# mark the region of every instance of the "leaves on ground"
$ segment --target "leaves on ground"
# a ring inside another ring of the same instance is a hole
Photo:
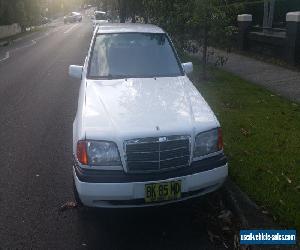
[[[215,76],[207,83],[199,83],[197,86],[204,97],[218,115],[219,120],[222,125],[226,142],[225,150],[229,160],[230,168],[230,175],[245,192],[255,199],[258,204],[264,205],[268,205],[268,209],[284,226],[300,228],[300,213],[298,212],[300,208],[299,198],[300,190],[300,170],[299,166],[300,162],[299,154],[300,118],[300,105],[294,102],[291,102],[277,95],[222,70],[211,69],[211,73]],[[284,176],[280,175],[284,172]]]
[[[231,211],[227,210],[223,210],[218,217],[224,224],[230,224],[232,223],[232,219],[233,215]]]
[[[234,247],[234,235],[239,233],[240,227],[240,223],[231,211],[227,208],[225,204],[221,193],[216,193],[208,197],[204,202],[200,203],[205,206],[199,214],[199,208],[195,207],[196,212],[195,215],[196,215],[195,222],[203,224],[205,222],[206,229],[209,240],[216,246],[222,246],[222,248],[231,249],[241,249]]]
[[[207,232],[209,237],[209,239],[213,244],[215,241],[215,239],[219,240],[220,238],[221,237],[217,235],[212,233],[212,232],[208,230]]]
[[[249,136],[250,134],[250,132],[244,128],[241,128],[241,133],[245,136]]]
[[[77,203],[72,201],[69,201],[67,202],[60,207],[60,211],[62,211],[62,212],[69,209],[74,209],[78,207],[78,204]]]
[[[290,185],[292,182],[292,180],[283,173],[282,174],[282,175],[286,180]]]

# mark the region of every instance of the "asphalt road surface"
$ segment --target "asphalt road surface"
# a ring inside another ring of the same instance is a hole
[[[76,110],[79,82],[68,77],[68,65],[73,64],[82,64],[87,53],[92,33],[91,23],[87,19],[83,23],[65,25],[61,22],[44,31],[28,35],[16,41],[11,45],[0,49],[0,217],[0,249],[217,249],[223,248],[223,245],[215,246],[209,239],[207,231],[207,221],[201,218],[206,216],[208,212],[202,203],[151,209],[106,210],[70,209],[60,212],[60,207],[66,202],[74,200],[72,189],[72,125]]]

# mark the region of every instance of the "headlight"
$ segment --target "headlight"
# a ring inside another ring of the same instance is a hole
[[[220,151],[223,149],[222,131],[221,128],[217,128],[219,129],[216,129],[201,133],[196,136],[195,141],[194,149],[194,153],[193,157],[195,158],[204,156],[213,153]]]
[[[80,141],[77,145],[77,158],[81,163],[85,165],[100,166],[120,166],[121,162],[118,149],[115,143],[111,142],[101,141]]]

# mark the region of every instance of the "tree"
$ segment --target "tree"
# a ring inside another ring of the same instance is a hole
[[[230,38],[232,34],[231,25],[233,16],[230,9],[232,6],[228,7],[225,1],[219,0],[196,0],[194,3],[194,9],[192,23],[193,30],[196,32],[194,38],[198,44],[198,46],[202,48],[202,54],[203,76],[205,78],[207,77],[206,72],[207,63],[208,59],[208,47],[212,46],[216,47],[220,47],[225,49],[231,46]],[[234,14],[234,18],[237,16]]]
[[[126,5],[125,0],[118,0],[119,9],[120,17],[120,21],[121,23],[125,23],[126,19]]]
[[[13,1],[0,0],[0,24],[6,24],[6,25],[14,23],[18,23],[24,28],[27,26],[34,25],[36,24],[40,14],[40,10],[39,1],[37,0],[11,0]]]
[[[119,0],[119,7],[121,15],[121,21],[125,21],[126,17],[131,17],[134,22],[135,16],[142,16],[144,19],[160,26],[170,34],[178,50],[183,50],[189,47],[191,43],[202,49],[203,58],[203,76],[206,77],[206,68],[208,55],[207,51],[209,46],[226,47],[230,46],[229,38],[232,33],[231,25],[234,21],[238,12],[235,6],[229,5],[237,1],[231,0]]]
[[[137,22],[136,21],[136,16],[138,15],[142,16],[144,14],[142,14],[145,8],[145,5],[143,0],[118,0],[119,11],[120,15],[120,22],[123,23],[127,20],[126,19],[130,17],[133,23]]]
[[[232,35],[232,31],[231,24],[233,23],[239,10],[234,6],[228,5],[234,1],[214,0],[154,0],[150,1],[147,1],[146,8],[147,6],[151,22],[155,23],[162,27],[171,35],[176,46],[180,50],[189,48],[192,44],[202,50],[203,72],[203,77],[206,78],[206,69],[208,54],[208,47],[213,46],[227,48],[230,46],[230,35]]]
[[[26,2],[22,1],[17,1],[15,7],[15,22],[19,23],[23,29],[25,28],[26,24],[30,23],[28,21],[29,18],[28,15],[30,15],[30,13],[26,13],[26,5],[25,7]]]

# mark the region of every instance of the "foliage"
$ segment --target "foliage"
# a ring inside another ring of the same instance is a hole
[[[49,17],[55,16],[59,13],[66,12],[73,10],[74,6],[80,7],[83,1],[84,0],[53,0],[49,1],[33,0],[0,0],[0,25],[8,25],[14,23],[19,23],[23,27],[27,27],[27,26],[39,24],[41,19],[41,15],[46,15]],[[48,12],[44,11],[46,6],[48,8]]]
[[[136,15],[142,17],[146,22],[150,21],[150,22],[158,25],[167,31],[171,36],[176,46],[180,50],[185,50],[193,48],[202,48],[204,65],[206,65],[207,57],[207,48],[210,46],[215,46],[225,48],[230,47],[231,42],[230,38],[233,32],[232,26],[235,22],[236,16],[238,13],[239,7],[232,6],[231,4],[237,1],[213,0],[120,0],[120,6],[126,9],[122,11],[120,7],[120,12],[126,12],[126,16],[131,17],[133,21]]]
[[[0,25],[6,25],[14,23],[20,23],[22,27],[23,26],[34,24],[37,20],[39,16],[38,1],[36,0],[11,0],[13,1],[0,0]]]

